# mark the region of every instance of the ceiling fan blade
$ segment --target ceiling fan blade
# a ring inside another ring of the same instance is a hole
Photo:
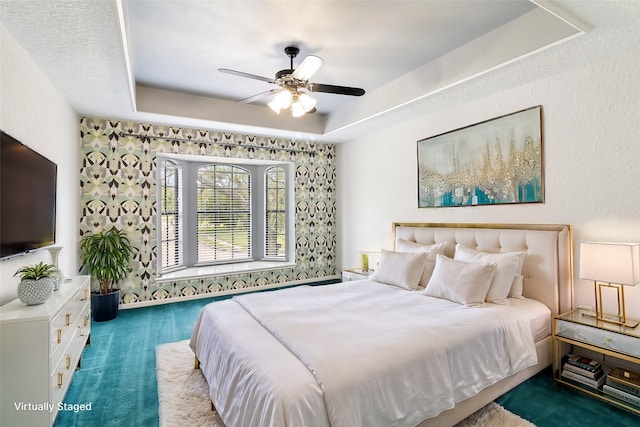
[[[350,87],[333,85],[312,83],[309,88],[313,92],[321,92],[339,94],[344,95],[357,96],[361,96],[365,94],[365,90],[361,88]]]
[[[292,74],[293,78],[306,81],[321,67],[323,63],[323,59],[317,56],[313,55],[308,55],[302,62],[294,71]]]
[[[256,75],[248,73],[238,71],[224,68],[219,68],[218,71],[229,74],[253,79],[262,81],[270,83],[274,83],[275,82],[273,78],[270,78]]]
[[[269,95],[274,94],[280,91],[282,89],[271,89],[271,90],[263,92],[258,94],[238,101],[240,103],[250,103],[260,99]]]

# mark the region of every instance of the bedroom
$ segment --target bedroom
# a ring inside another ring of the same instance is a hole
[[[411,111],[393,111],[383,126],[336,145],[336,235],[338,243],[333,274],[359,264],[359,251],[363,248],[391,248],[391,223],[395,221],[418,222],[563,223],[573,225],[574,244],[589,241],[640,241],[639,191],[632,172],[639,156],[637,117],[638,98],[637,72],[640,68],[637,31],[638,9],[634,2],[622,2],[618,6],[559,2],[561,6],[592,26],[593,30],[559,48],[559,53],[542,52],[546,62],[538,64],[539,55],[522,64],[515,63],[447,92],[431,97],[410,120],[398,120]],[[415,143],[420,139],[535,105],[543,105],[545,164],[545,203],[534,205],[438,209],[417,209],[415,196]],[[90,111],[76,111],[29,52],[24,44],[3,25],[2,42],[2,129],[27,141],[59,164],[61,189],[58,202],[59,242],[65,249],[60,253],[63,270],[75,272],[78,266],[77,242],[81,220],[78,183],[81,164],[78,155],[79,114],[93,117]],[[592,286],[575,278],[575,305],[593,305]],[[17,284],[13,274],[22,261],[12,261],[1,264],[2,292]],[[627,294],[630,317],[640,317],[640,290],[634,287]],[[514,84],[509,80],[513,73],[525,76],[528,81]],[[41,253],[28,256],[28,262],[38,262]]]

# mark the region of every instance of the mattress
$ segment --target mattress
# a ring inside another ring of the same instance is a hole
[[[481,308],[473,308],[370,281],[359,281],[318,287],[302,286],[285,290],[247,295],[210,304],[203,309],[196,325],[191,343],[208,383],[211,398],[226,426],[304,425],[308,427],[345,426],[412,426],[427,418],[433,417],[503,378],[536,363],[533,339],[549,333],[550,313],[547,307],[533,299],[512,300],[510,305],[489,304]]]
[[[551,335],[551,320],[552,318],[550,309],[545,305],[538,301],[526,298],[522,299],[509,298],[510,307],[511,307],[521,312],[529,319],[530,325],[530,330],[535,342],[537,342]]]

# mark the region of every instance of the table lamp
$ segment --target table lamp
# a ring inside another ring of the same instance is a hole
[[[595,303],[595,317],[600,320],[632,328],[637,327],[640,322],[626,318],[624,286],[637,286],[640,282],[640,243],[582,243],[580,254],[580,279],[594,280]],[[616,289],[618,308],[617,315],[603,313],[603,304],[602,291],[608,288]]]
[[[362,250],[364,251],[360,251],[361,257],[361,270],[365,272],[374,269],[370,269],[370,255],[375,254],[381,252],[378,250],[379,251],[373,250]]]

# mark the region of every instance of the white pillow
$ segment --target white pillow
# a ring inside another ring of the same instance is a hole
[[[435,264],[436,254],[442,254],[446,245],[446,242],[432,245],[425,245],[399,238],[396,244],[396,251],[408,253],[425,253],[429,255],[425,261],[425,266],[419,285],[426,287],[432,275]]]
[[[454,259],[467,262],[491,263],[495,263],[497,267],[492,283],[486,298],[488,302],[504,303],[508,302],[507,298],[511,289],[514,280],[516,276],[521,275],[526,252],[487,253],[468,248],[457,243],[455,251]]]
[[[421,253],[406,253],[383,250],[377,268],[369,277],[372,280],[411,290],[416,290],[423,272],[427,254]]]
[[[519,275],[514,278],[512,286],[509,295],[510,298],[524,299],[523,292],[523,279],[524,279],[523,275]]]
[[[451,259],[439,253],[436,257],[436,264],[431,278],[426,289],[421,292],[425,295],[447,299],[462,304],[473,306],[483,306],[496,269],[496,264],[482,263],[469,263]]]

